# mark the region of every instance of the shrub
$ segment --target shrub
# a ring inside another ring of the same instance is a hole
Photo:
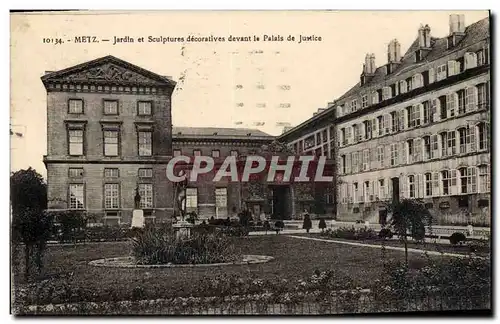
[[[280,220],[279,220],[275,222],[275,225],[274,223],[276,233],[279,233],[279,231],[283,230],[284,226],[284,222]]]
[[[362,240],[372,240],[377,238],[377,235],[373,229],[369,228],[361,228],[356,231],[355,232],[355,238],[353,239]]]
[[[393,237],[393,234],[389,228],[382,228],[378,234],[379,238],[385,239],[389,239]]]
[[[232,262],[239,259],[239,255],[234,251],[234,247],[226,236],[215,233],[199,233],[193,232],[190,237],[178,237],[173,233],[163,233],[155,230],[147,229],[132,239],[132,253],[136,260],[140,264],[166,264],[170,263],[177,264],[201,264],[225,262]]]
[[[451,244],[454,245],[460,244],[466,241],[466,237],[463,233],[459,232],[456,232],[452,234],[449,239]]]

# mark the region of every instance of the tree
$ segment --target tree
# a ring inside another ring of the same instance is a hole
[[[14,245],[14,251],[18,243],[24,243],[25,253],[25,276],[27,280],[31,273],[31,263],[34,261],[39,271],[42,269],[42,260],[47,241],[50,237],[52,231],[53,221],[52,215],[46,212],[47,204],[47,187],[41,175],[31,168],[18,171],[11,175],[10,184],[10,196],[12,212],[12,238]]]
[[[431,214],[422,201],[413,199],[405,199],[399,202],[395,202],[389,206],[389,209],[392,213],[391,225],[400,239],[404,244],[406,266],[408,266],[408,236],[410,236],[416,241],[421,241],[425,239],[425,226],[430,226],[432,222],[432,216]]]

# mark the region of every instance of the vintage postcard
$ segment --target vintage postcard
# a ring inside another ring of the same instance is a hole
[[[491,109],[491,34],[490,11],[76,11],[11,13],[11,103],[10,107],[11,175],[11,313],[15,315],[297,315],[382,314],[491,314]]]

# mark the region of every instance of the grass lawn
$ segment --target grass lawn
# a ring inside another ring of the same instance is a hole
[[[296,239],[282,235],[269,235],[243,238],[233,238],[235,245],[244,254],[272,255],[275,259],[268,263],[261,264],[190,268],[137,269],[123,268],[104,268],[87,265],[90,260],[129,255],[129,242],[104,243],[70,246],[49,246],[46,252],[44,273],[38,280],[50,279],[53,284],[69,289],[68,297],[72,291],[79,291],[80,293],[62,300],[49,300],[53,303],[74,302],[83,300],[94,301],[117,300],[128,300],[132,298],[134,291],[138,286],[143,291],[141,295],[144,299],[167,298],[175,296],[186,296],[199,290],[199,283],[207,277],[213,278],[225,274],[237,274],[241,276],[255,275],[255,277],[281,280],[287,279],[289,285],[294,285],[297,281],[311,276],[316,269],[323,270],[331,269],[350,276],[361,287],[369,287],[373,280],[382,276],[381,250],[371,248]],[[422,267],[426,262],[425,256],[418,254],[410,254],[410,267]],[[404,252],[386,251],[388,258],[404,259]],[[14,278],[16,288],[24,286],[22,275],[15,273]],[[69,273],[74,275],[67,279]]]
[[[469,254],[471,251],[469,246],[465,245],[458,245],[454,246],[450,244],[442,243],[427,242],[423,243],[418,243],[410,241],[408,244],[408,248],[449,253],[464,254]],[[328,239],[337,241],[356,242],[365,244],[378,245],[382,245],[383,241],[381,240],[351,240],[340,238],[331,238],[322,236],[318,233],[304,234],[295,234],[294,235],[311,237],[324,239]],[[397,239],[393,239],[391,240],[385,240],[385,246],[404,247],[403,243]],[[488,256],[491,250],[487,247],[482,247],[477,250],[474,254],[481,256]]]

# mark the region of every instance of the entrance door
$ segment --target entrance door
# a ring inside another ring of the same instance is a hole
[[[382,224],[380,225],[385,226],[387,221],[387,216],[388,212],[387,209],[383,209],[379,210],[379,224]]]
[[[289,190],[288,186],[272,186],[272,202],[271,206],[272,208],[271,212],[275,219],[281,219],[281,220],[290,218],[289,201]]]
[[[392,181],[392,200],[394,203],[398,203],[399,202],[400,192],[400,185],[399,178],[396,177],[391,179]]]

